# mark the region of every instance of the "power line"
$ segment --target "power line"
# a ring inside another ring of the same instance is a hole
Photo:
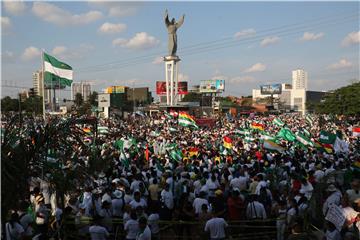
[[[199,43],[194,45],[187,46],[182,48],[184,50],[178,51],[185,56],[190,55],[197,54],[199,50],[215,50],[227,47],[231,47],[245,43],[252,43],[261,39],[267,36],[277,34],[283,34],[289,32],[293,34],[301,31],[313,29],[316,26],[326,25],[329,26],[329,20],[317,22],[311,21],[311,26],[293,27],[299,25],[304,25],[304,23],[298,23],[269,29],[258,32],[259,34],[253,37],[249,37],[245,39],[234,39],[234,37],[230,37],[203,43]],[[79,68],[77,68],[81,70],[78,72],[93,72],[106,71],[115,67],[119,68],[127,67],[136,64],[148,62],[148,60],[152,60],[155,56],[159,56],[160,53],[165,54],[163,51],[158,53],[115,61],[109,63]],[[344,23],[344,21],[353,20],[351,19],[358,16],[358,14],[354,14],[345,16],[340,15],[336,17],[331,19],[334,22],[331,24],[337,24]],[[329,17],[324,17],[319,19],[325,19]],[[279,31],[272,32],[274,29]],[[189,52],[192,54],[185,54]],[[226,44],[232,44],[227,46]],[[86,71],[85,69],[91,69]]]

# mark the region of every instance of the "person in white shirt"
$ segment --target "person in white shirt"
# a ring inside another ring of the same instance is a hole
[[[250,201],[247,206],[246,211],[246,215],[247,219],[251,220],[254,219],[266,219],[267,217],[267,215],[264,207],[263,204],[257,201],[258,196],[255,194],[250,196]]]
[[[303,192],[303,193],[308,200],[310,200],[312,195],[312,193],[314,189],[311,183],[304,178],[304,179],[301,180],[301,187],[300,191]]]
[[[236,178],[233,178],[230,183],[230,185],[233,189],[236,188],[240,189],[240,191],[245,190],[247,188],[247,184],[249,180],[246,176],[245,178],[244,170],[240,170],[240,176]]]
[[[130,203],[130,207],[131,205],[132,209],[136,209],[138,206],[142,206],[144,209],[148,206],[147,205],[146,201],[142,198],[141,199],[141,195],[140,191],[136,190],[138,191],[135,191],[134,196],[134,201],[133,199]]]
[[[112,199],[112,211],[113,217],[121,218],[123,214],[123,210],[125,205],[124,194],[123,192],[119,190],[115,190],[113,193],[114,199]]]
[[[127,221],[124,226],[124,230],[126,231],[126,240],[135,240],[139,231],[139,224],[137,220],[136,220],[137,218],[135,210],[132,210],[130,214],[131,219]]]
[[[157,211],[156,207],[153,208],[155,209],[151,209],[151,212],[148,218],[148,222],[152,235],[153,238],[157,238],[159,231],[160,233],[159,223],[160,217]]]
[[[226,237],[226,229],[228,226],[227,222],[223,219],[225,218],[220,218],[215,216],[216,214],[214,213],[212,218],[206,222],[204,230],[205,232],[209,232],[210,234],[210,239],[213,240],[218,240],[225,239]]]
[[[89,232],[91,237],[91,240],[106,240],[109,236],[110,235],[106,228],[99,225],[99,224],[101,217],[99,216],[95,216],[94,219],[94,224],[89,228]]]
[[[208,207],[209,209],[209,203],[207,199],[204,197],[206,197],[206,193],[203,191],[201,191],[199,195],[199,197],[195,198],[194,203],[193,201],[193,206],[195,210],[195,214],[197,215],[201,213],[201,208],[203,204],[206,204]]]
[[[169,184],[165,184],[165,188],[161,191],[161,215],[160,213],[161,220],[171,220],[172,216],[172,213],[174,205],[174,200],[172,192],[170,190],[170,186]]]
[[[11,216],[10,221],[5,224],[6,236],[6,240],[21,240],[24,234],[24,229],[19,222],[19,215],[15,212],[11,214]]]
[[[341,192],[332,184],[328,186],[327,191],[331,193],[330,194],[323,205],[322,211],[325,217],[327,213],[332,204],[334,204],[338,206],[340,205],[342,196]]]
[[[136,237],[136,240],[151,240],[151,231],[148,225],[147,224],[147,219],[145,217],[141,217],[139,220],[139,231]]]

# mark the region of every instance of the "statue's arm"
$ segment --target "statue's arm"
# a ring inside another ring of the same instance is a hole
[[[185,15],[183,15],[176,24],[176,28],[180,28],[184,21],[184,19]]]
[[[165,13],[165,17],[164,18],[166,26],[169,26],[170,22],[169,21],[168,14],[168,10],[166,9]]]

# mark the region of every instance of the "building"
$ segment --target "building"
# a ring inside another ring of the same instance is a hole
[[[301,69],[299,69],[292,71],[292,84],[283,83],[281,84],[282,88],[281,94],[274,94],[274,107],[280,110],[287,111],[296,111],[306,114],[306,102],[320,102],[324,96],[326,92],[311,91],[307,91],[307,72]],[[259,102],[263,99],[268,97],[271,95],[262,95],[260,89],[252,89],[252,98],[254,102]]]
[[[298,69],[293,71],[292,72],[292,85],[293,89],[307,89],[307,87],[308,77],[307,72],[302,69]]]
[[[37,71],[32,74],[33,86],[35,94],[38,96],[44,97],[45,103],[49,103],[51,102],[50,95],[50,89],[44,89],[43,86],[43,76],[42,71]]]
[[[84,101],[86,101],[88,100],[91,93],[91,85],[90,83],[82,82],[73,82],[71,86],[71,99],[74,100],[75,100],[75,98],[76,94],[80,93],[82,96]]]

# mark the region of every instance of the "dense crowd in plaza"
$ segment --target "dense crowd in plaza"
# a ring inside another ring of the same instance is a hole
[[[360,139],[354,129],[360,125],[358,119],[324,115],[283,114],[274,116],[257,115],[233,117],[227,116],[219,117],[213,127],[198,127],[186,113],[183,121],[175,114],[160,112],[149,116],[140,114],[124,119],[115,118],[99,119],[96,130],[93,125],[77,124],[81,130],[78,134],[87,146],[100,149],[99,159],[105,163],[101,170],[81,177],[81,185],[74,181],[76,191],[66,192],[62,204],[57,189],[53,189],[51,172],[46,172],[41,176],[33,176],[28,179],[29,194],[23,199],[14,199],[19,205],[10,212],[3,229],[7,240],[18,239],[47,239],[51,237],[58,239],[90,239],[94,240],[111,239],[226,239],[230,237],[243,236],[239,239],[311,239],[310,232],[322,232],[325,240],[359,239],[360,221]],[[62,167],[65,175],[68,168],[88,169],[90,157],[82,145],[74,145],[72,157]],[[41,120],[23,119],[29,125],[35,125],[38,132],[45,127]]]

